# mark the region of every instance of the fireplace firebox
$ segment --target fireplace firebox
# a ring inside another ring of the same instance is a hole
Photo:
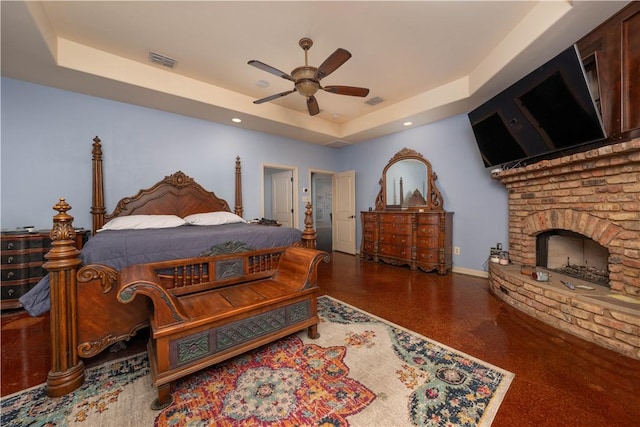
[[[609,282],[608,265],[609,253],[608,249],[587,237],[571,231],[563,230],[551,230],[538,235],[536,239],[536,266],[544,267],[552,271],[564,274],[573,278],[584,280],[594,284],[608,287]]]

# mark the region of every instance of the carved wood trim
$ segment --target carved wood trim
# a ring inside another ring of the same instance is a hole
[[[402,177],[400,177],[400,206],[392,206],[391,209],[401,208],[406,209],[439,210],[443,210],[443,198],[436,185],[437,175],[432,169],[431,163],[420,153],[414,150],[405,147],[396,153],[389,161],[383,170],[382,178],[379,180],[380,188],[375,200],[375,210],[384,210],[391,206],[389,203],[386,186],[387,173],[391,166],[405,160],[415,160],[423,163],[426,169],[426,174],[424,178],[428,183],[428,187],[425,191],[425,194],[421,194],[416,188],[408,199],[408,204],[405,204]],[[423,201],[424,203],[418,204]]]
[[[66,212],[72,208],[62,197],[53,208],[58,212],[53,219],[53,226],[50,234],[52,249],[45,256],[47,262],[42,266],[49,271],[50,289],[51,355],[51,368],[47,377],[46,392],[49,397],[58,397],[71,391],[80,386],[84,381],[84,366],[79,359],[76,348],[78,337],[77,333],[78,307],[75,276],[77,267],[81,264],[75,244],[75,232],[73,226],[73,217]]]

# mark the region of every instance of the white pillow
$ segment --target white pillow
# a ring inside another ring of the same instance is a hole
[[[218,212],[213,212],[194,214],[188,216],[184,218],[187,223],[193,225],[217,225],[237,223],[242,222],[247,222],[242,218],[236,214],[229,212],[222,211]]]
[[[152,229],[178,227],[186,224],[185,220],[175,215],[130,215],[126,216],[117,217],[111,220],[100,229],[97,231],[110,230],[143,229]]]

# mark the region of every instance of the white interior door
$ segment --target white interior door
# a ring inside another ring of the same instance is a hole
[[[281,172],[275,173],[271,175],[272,185],[272,219],[274,219],[286,227],[293,227],[293,172],[289,170]]]
[[[355,171],[351,170],[334,174],[334,197],[335,205],[333,219],[334,219],[333,232],[333,249],[339,251],[355,255],[356,253],[356,227],[355,204]]]

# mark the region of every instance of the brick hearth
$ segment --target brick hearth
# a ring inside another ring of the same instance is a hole
[[[509,254],[512,264],[508,266],[490,265],[489,274],[492,289],[498,297],[533,316],[565,331],[640,360],[640,138],[556,159],[542,161],[529,166],[502,171],[493,176],[507,187],[509,202]],[[609,250],[608,270],[609,274],[609,287],[599,287],[594,291],[571,291],[560,283],[559,275],[554,273],[551,282],[541,283],[519,273],[521,265],[533,266],[536,262],[536,235],[555,229],[575,232],[593,240]]]

